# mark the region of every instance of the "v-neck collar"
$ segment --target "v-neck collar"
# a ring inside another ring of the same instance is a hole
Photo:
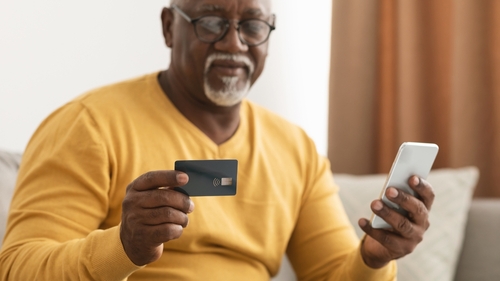
[[[200,144],[206,146],[206,148],[212,151],[217,157],[224,158],[232,154],[232,153],[244,139],[245,132],[248,132],[248,121],[246,117],[248,108],[248,103],[246,99],[243,100],[239,110],[240,120],[239,124],[234,134],[227,140],[223,143],[219,145],[214,142],[204,133],[183,115],[175,106],[161,88],[157,78],[160,72],[155,73],[150,75],[148,82],[151,85],[153,98],[167,110],[171,115],[175,122],[178,122],[194,137],[199,140]]]

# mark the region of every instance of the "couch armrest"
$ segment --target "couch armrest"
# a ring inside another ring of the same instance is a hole
[[[19,167],[21,159],[21,153],[16,153],[0,150],[0,246],[2,245],[3,237],[5,233],[5,229],[7,220],[7,214],[9,209],[10,203],[13,193]]]
[[[457,267],[455,277],[455,281],[483,281],[500,280],[500,199],[474,199],[471,204],[461,255]]]

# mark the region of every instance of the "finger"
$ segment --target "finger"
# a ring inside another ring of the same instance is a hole
[[[148,234],[145,236],[151,243],[156,244],[164,243],[178,238],[182,235],[183,231],[182,225],[165,223],[160,225],[150,226],[148,229]]]
[[[372,227],[367,219],[359,219],[358,224],[363,231],[369,236],[378,242],[387,249],[392,254],[393,258],[398,258],[403,256],[412,251],[414,246],[409,245],[412,243],[405,243],[405,239],[391,231],[382,229],[375,229]]]
[[[408,181],[409,186],[417,193],[421,200],[424,204],[427,210],[430,210],[434,200],[435,196],[432,186],[425,180],[417,176],[412,176]]]
[[[407,238],[412,236],[415,229],[415,225],[405,217],[391,208],[385,204],[380,200],[374,200],[371,205],[371,209],[376,215],[380,217],[392,227],[395,231],[399,233],[403,236]]]
[[[150,263],[160,258],[163,251],[163,246],[162,244],[171,240],[179,238],[183,232],[183,226],[176,224],[163,224],[146,227],[131,227],[130,225],[123,223],[120,228],[120,235],[125,251],[133,263],[140,266]]]
[[[389,187],[386,192],[386,195],[389,200],[399,205],[403,209],[407,211],[409,216],[409,219],[416,224],[423,227],[424,229],[428,229],[428,211],[426,207],[422,201],[411,195],[401,190],[399,190],[393,187]],[[403,224],[407,222],[399,222]]]
[[[139,223],[146,226],[154,226],[164,224],[176,224],[185,227],[188,225],[188,217],[186,213],[170,207],[158,207],[160,208],[143,209],[138,212],[138,217],[141,218]]]
[[[171,207],[181,211],[185,213],[191,213],[194,209],[194,204],[192,200],[186,195],[182,193],[169,189],[155,189],[142,192],[138,196],[134,196],[133,202],[139,206],[140,208],[149,209],[161,207]]]
[[[173,187],[185,185],[189,181],[188,175],[184,173],[179,171],[169,170],[159,170],[155,171],[151,171],[141,175],[137,178],[127,187],[127,191],[131,189],[138,191],[142,191],[159,188],[160,187]]]

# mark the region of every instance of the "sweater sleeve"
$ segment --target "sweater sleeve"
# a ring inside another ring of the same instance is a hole
[[[302,204],[297,223],[288,246],[287,254],[299,280],[378,281],[396,280],[396,265],[395,261],[380,269],[372,269],[365,264],[362,258],[360,250],[360,242],[354,231],[353,227],[349,221],[337,192],[338,188],[334,184],[328,160],[319,157],[310,167],[313,176],[308,180],[309,184],[303,195]]]
[[[119,235],[119,225],[102,230],[103,222],[108,212],[111,175],[109,151],[103,142],[98,128],[93,118],[83,106],[77,103],[71,103],[58,110],[42,123],[28,145],[23,157],[11,206],[5,239],[0,254],[0,280],[123,280],[139,268],[130,261],[123,249]]]

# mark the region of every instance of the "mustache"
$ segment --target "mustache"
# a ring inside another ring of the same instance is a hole
[[[254,70],[254,65],[252,61],[247,57],[243,55],[239,54],[217,53],[213,53],[208,56],[208,57],[206,61],[205,68],[205,73],[207,72],[212,63],[216,60],[225,60],[232,61],[245,64],[249,71],[249,74],[252,74]]]

